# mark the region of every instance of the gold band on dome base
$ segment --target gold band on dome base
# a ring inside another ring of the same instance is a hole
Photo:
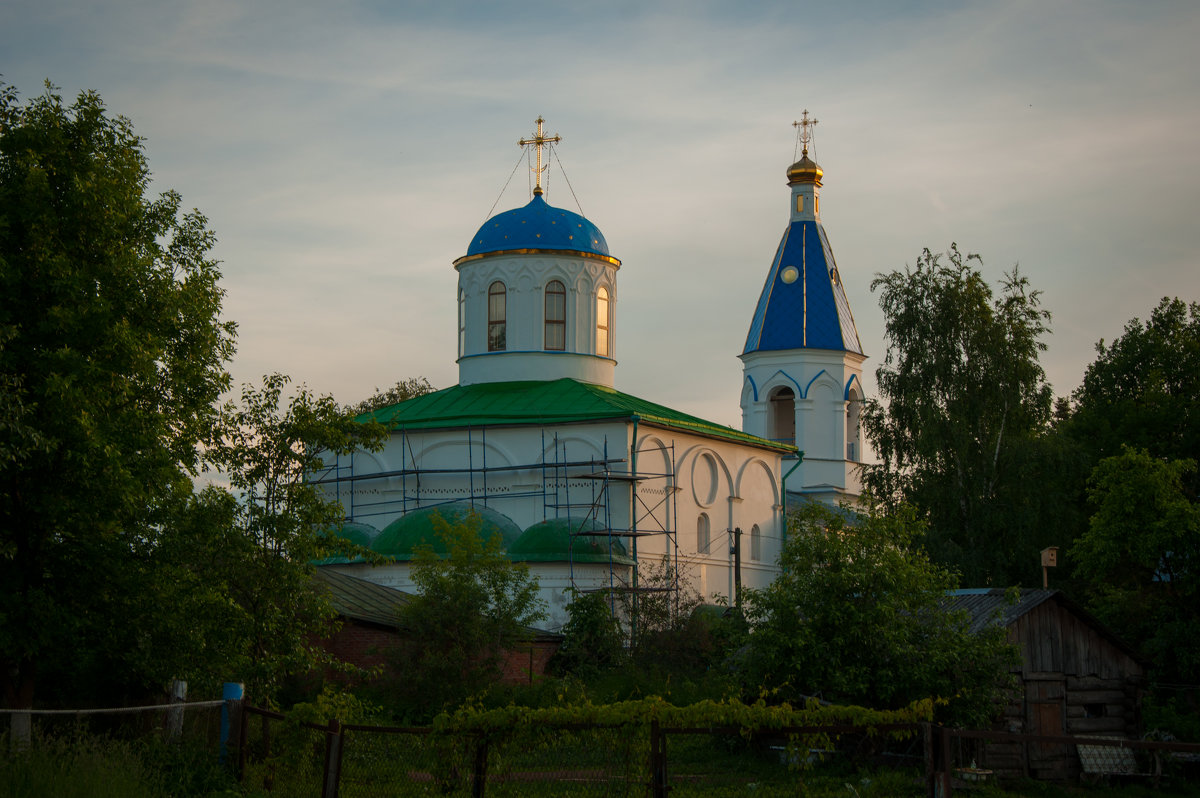
[[[610,256],[575,250],[545,249],[534,249],[527,248],[509,250],[493,251],[464,256],[453,261],[452,265],[456,267],[464,263],[492,256],[541,254],[595,259],[608,263],[618,269],[621,264],[620,260]]]

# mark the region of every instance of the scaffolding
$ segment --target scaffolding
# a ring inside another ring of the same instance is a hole
[[[530,463],[495,465],[488,464],[487,427],[465,427],[467,462],[460,467],[434,468],[423,466],[406,429],[393,430],[400,443],[402,468],[389,470],[371,470],[359,466],[360,452],[338,457],[310,477],[310,482],[328,491],[346,509],[346,520],[371,523],[381,518],[401,517],[412,510],[464,501],[486,507],[522,500],[533,506],[540,502],[542,520],[569,518],[571,522],[567,561],[570,587],[579,593],[607,592],[611,612],[618,612],[619,597],[632,606],[631,618],[637,618],[640,595],[658,593],[671,593],[673,609],[677,609],[680,559],[675,527],[676,510],[675,459],[674,445],[632,448],[626,458],[622,441],[621,456],[610,455],[608,436],[603,437],[601,457],[572,458],[567,441],[556,431],[540,430],[542,458]],[[591,544],[595,537],[605,538],[608,561],[606,586],[577,584],[581,575],[575,557],[576,540]],[[640,581],[639,541],[652,536],[661,537],[665,568],[651,584]],[[662,457],[663,471],[638,470],[638,461],[650,453]],[[634,562],[629,579],[622,578],[626,567],[615,560],[620,543]]]

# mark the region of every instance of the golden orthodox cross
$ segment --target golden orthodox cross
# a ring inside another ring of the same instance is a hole
[[[812,129],[819,121],[813,117],[810,121],[808,110],[803,109],[801,120],[793,122],[793,126],[797,128],[799,138],[803,148],[802,155],[807,156],[808,152],[808,146],[812,139]]]
[[[541,178],[542,174],[548,167],[542,167],[542,148],[561,141],[561,136],[557,135],[550,137],[545,136],[543,132],[544,119],[540,116],[536,119],[537,128],[533,138],[519,140],[519,146],[525,147],[532,144],[536,147],[536,183],[533,194],[542,195]]]

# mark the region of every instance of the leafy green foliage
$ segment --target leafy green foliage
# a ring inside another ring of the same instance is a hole
[[[538,582],[524,563],[514,563],[503,553],[498,533],[485,541],[480,533],[481,518],[472,512],[464,523],[453,525],[434,515],[435,532],[446,545],[448,556],[442,560],[429,545],[418,547],[410,572],[419,594],[401,608],[397,622],[405,639],[394,654],[396,672],[404,676],[392,684],[392,699],[399,703],[398,711],[413,719],[426,718],[445,707],[457,705],[467,698],[483,692],[498,679],[504,655],[530,638],[529,627],[545,617],[544,607],[538,595]]]
[[[676,706],[657,696],[636,700],[605,704],[569,703],[547,708],[508,707],[487,709],[467,704],[450,713],[443,713],[434,718],[434,726],[440,733],[486,732],[496,730],[548,725],[607,724],[647,727],[653,720],[670,727],[738,727],[745,730],[763,730],[789,726],[851,724],[867,727],[886,724],[916,723],[932,719],[934,702],[926,698],[892,710],[870,709],[858,706],[822,704],[812,699],[798,705],[782,702],[769,704],[762,699],[748,704],[736,699],[708,700],[685,706]]]
[[[349,415],[361,415],[411,399],[434,391],[435,390],[426,377],[420,376],[399,381],[393,386],[385,390],[380,390],[376,387],[376,392],[370,397],[354,404],[346,405],[344,409]]]
[[[548,671],[559,676],[571,674],[583,679],[593,678],[605,671],[621,665],[627,661],[625,646],[626,637],[611,609],[607,595],[601,592],[585,593],[574,591],[568,609],[569,617],[561,632],[563,640],[559,648],[547,665]]]
[[[209,553],[219,566],[203,574],[203,580],[219,586],[229,601],[222,626],[231,629],[236,642],[228,666],[255,696],[271,697],[289,675],[304,674],[318,666],[331,664],[314,637],[334,617],[329,603],[312,578],[312,561],[330,554],[356,554],[344,540],[323,533],[343,520],[343,509],[308,478],[322,468],[326,459],[360,449],[379,449],[386,433],[378,424],[360,424],[342,410],[331,396],[316,397],[303,387],[295,391],[283,408],[286,377],[276,374],[265,377],[262,388],[244,386],[240,404],[227,403],[208,457],[221,468],[236,501],[211,489],[197,499],[198,507],[227,512],[225,519],[217,511],[208,539],[221,545]]]
[[[964,255],[952,244],[945,260],[926,249],[914,267],[877,276],[871,288],[879,291],[889,349],[876,375],[882,400],[866,403],[861,423],[882,462],[864,469],[864,482],[877,499],[891,509],[907,502],[927,515],[930,525],[929,548],[937,561],[959,569],[969,584],[1007,583],[1035,563],[1044,517],[1037,504],[1045,488],[1030,477],[1037,452],[1029,447],[1050,419],[1051,393],[1039,362],[1050,314],[1041,308],[1039,294],[1015,268],[1004,277],[997,297],[978,269],[979,255]]]
[[[1182,300],[1163,298],[1146,323],[1134,318],[1126,326],[1123,335],[1108,346],[1101,340],[1097,345],[1098,356],[1085,373],[1083,383],[1073,395],[1074,404],[1068,430],[1072,437],[1091,454],[1093,464],[1106,457],[1119,456],[1124,445],[1158,456],[1176,459],[1194,458],[1200,450],[1200,303],[1185,304]],[[1200,487],[1194,480],[1193,489]]]
[[[12,705],[29,705],[39,673],[68,692],[82,674],[139,688],[147,675],[126,659],[123,646],[154,619],[131,614],[127,597],[151,589],[160,576],[148,560],[163,532],[173,526],[187,501],[202,442],[215,422],[214,403],[229,382],[223,366],[233,353],[234,324],[220,321],[222,295],[217,265],[208,255],[215,239],[199,211],[183,212],[178,193],[147,198],[150,174],[141,143],[127,118],[109,116],[98,95],[83,92],[69,107],[52,87],[22,106],[10,88],[0,90],[0,310],[0,584],[0,680]]]
[[[1200,678],[1200,504],[1185,484],[1197,469],[1195,460],[1162,460],[1126,447],[1119,455],[1101,460],[1090,479],[1090,498],[1095,509],[1089,528],[1068,552],[1076,564],[1076,572],[1088,585],[1090,605],[1098,616],[1155,662],[1159,679],[1194,683]]]
[[[925,527],[906,506],[893,514],[854,515],[813,502],[793,516],[780,559],[781,573],[769,587],[751,594],[750,682],[785,700],[807,695],[877,707],[899,707],[923,698],[947,699],[946,715],[959,722],[987,723],[998,708],[1016,653],[999,626],[971,633],[965,613],[945,609],[945,591],[955,588],[954,574],[930,562],[918,544]]]

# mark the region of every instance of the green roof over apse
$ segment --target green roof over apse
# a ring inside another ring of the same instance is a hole
[[[529,527],[508,549],[509,557],[516,562],[544,562],[611,563],[631,566],[636,564],[620,541],[609,535],[602,525],[589,518],[560,517],[545,520]]]
[[[479,534],[485,541],[496,534],[500,535],[502,549],[507,550],[521,535],[520,527],[505,515],[493,509],[480,505],[471,506],[469,502],[462,501],[415,509],[388,524],[371,545],[371,549],[377,553],[389,556],[398,561],[412,561],[416,546],[429,545],[435,554],[441,557],[448,556],[447,542],[438,534],[434,521],[435,515],[451,525],[463,524],[472,512],[479,516]]]
[[[786,453],[796,451],[792,446],[771,441],[679,412],[607,387],[564,378],[551,381],[523,381],[480,383],[453,387],[427,394],[359,416],[362,421],[373,419],[392,429],[412,430],[486,426],[541,425],[610,420],[627,420],[735,442]]]
[[[339,538],[364,548],[370,548],[373,542],[379,536],[379,530],[368,524],[358,522],[346,521],[341,526],[324,530],[321,534],[327,538]],[[350,558],[343,555],[333,555],[312,561],[314,565],[324,565],[358,563],[366,561],[361,557]]]

